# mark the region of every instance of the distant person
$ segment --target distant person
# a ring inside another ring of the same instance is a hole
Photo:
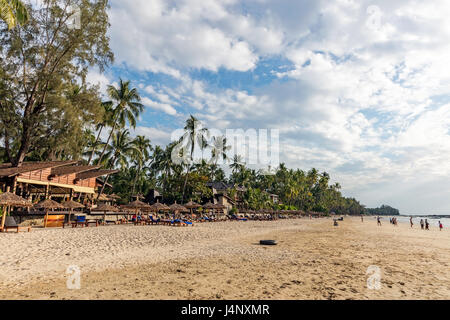
[[[398,226],[397,222],[397,218],[393,218],[394,220],[394,225],[397,226]]]
[[[441,232],[443,228],[443,223],[442,225],[441,221],[437,222],[439,223],[439,228]]]
[[[410,225],[412,229],[413,227],[413,219],[414,218],[410,217]]]
[[[429,223],[427,219],[425,219],[425,230],[429,230]]]
[[[361,215],[361,222],[364,222],[363,215]]]
[[[383,225],[381,223],[381,220],[379,216],[377,218],[377,225],[379,226]]]
[[[421,228],[423,231],[424,227],[424,221],[422,218],[420,221]]]

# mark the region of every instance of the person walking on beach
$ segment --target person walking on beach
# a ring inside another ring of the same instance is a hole
[[[364,222],[363,217],[363,215],[361,215],[361,222]]]
[[[410,223],[412,229],[413,227],[413,219],[414,218],[410,217]]]
[[[377,225],[380,226],[381,226],[381,221],[379,215],[377,218]]]
[[[424,227],[424,222],[422,218],[420,221],[421,228],[423,231]]]
[[[425,219],[425,230],[429,230],[429,223],[427,219]]]
[[[443,223],[442,225],[441,221],[437,222],[439,223],[439,228],[441,232],[443,228]]]

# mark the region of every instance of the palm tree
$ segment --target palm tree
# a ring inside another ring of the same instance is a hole
[[[235,174],[236,174],[241,170],[243,165],[242,158],[240,155],[236,155],[233,157],[233,161],[230,165],[231,170],[232,168],[232,173]]]
[[[194,117],[195,116],[190,115],[186,122],[186,126],[184,127],[185,133],[181,139],[182,140],[186,141],[186,147],[189,151],[190,160],[193,162],[193,156],[196,144],[200,145],[199,146],[203,145],[207,138],[209,132],[207,128],[203,128],[200,121]],[[185,190],[189,173],[190,165],[191,164],[187,164],[187,170],[184,184],[183,188],[182,199],[182,203],[184,200]]]
[[[106,103],[116,104],[113,110],[113,121],[111,130],[107,141],[98,161],[101,162],[106,151],[106,149],[116,128],[120,124],[122,128],[128,120],[131,127],[135,128],[136,124],[136,119],[144,109],[144,106],[140,103],[141,99],[136,88],[130,89],[130,81],[124,81],[120,78],[119,88],[109,85],[107,90],[108,94],[112,101]]]
[[[92,149],[89,154],[89,158],[87,164],[89,166],[91,162],[99,144],[101,134],[103,130],[106,126],[108,126],[112,127],[113,125],[113,120],[114,114],[111,101],[107,102],[103,102],[102,105],[103,109],[104,107],[104,112],[103,116],[102,121],[99,122],[96,127],[97,135],[95,142],[92,145]]]
[[[29,17],[28,12],[26,6],[22,1],[18,0],[0,0],[0,19],[7,23],[9,30],[19,25],[23,25],[28,21]]]
[[[216,166],[218,161],[221,157],[225,164],[228,159],[227,153],[231,148],[232,147],[227,145],[227,139],[225,136],[213,137],[212,148],[211,152],[212,160]]]
[[[113,137],[110,145],[106,145],[107,152],[104,156],[103,160],[107,167],[114,169],[118,167],[123,170],[127,166],[129,158],[138,151],[132,142],[130,138],[128,129],[122,131],[118,131]],[[109,178],[109,175],[107,175],[101,190],[98,195],[97,200],[99,196],[103,193],[105,186]]]
[[[132,195],[134,194],[137,180],[140,179],[140,176],[142,172],[142,168],[145,163],[149,160],[150,156],[149,152],[150,152],[152,148],[150,140],[144,136],[142,136],[138,135],[132,142],[132,143],[135,147],[137,151],[133,157],[136,162],[136,174],[135,178],[133,182]]]

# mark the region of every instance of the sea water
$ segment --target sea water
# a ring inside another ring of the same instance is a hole
[[[401,215],[399,216],[395,216],[400,223],[407,223],[409,224],[411,216],[413,217],[413,222],[415,226],[420,226],[420,220],[423,219],[423,220],[427,219],[430,224],[430,228],[438,228],[439,226],[439,220],[443,224],[444,228],[449,228],[450,230],[450,216],[442,217],[436,218],[438,217],[432,217],[424,215],[412,215],[410,216],[406,215]],[[388,221],[389,223],[389,219],[393,217],[389,216],[380,216],[382,219],[382,221]]]

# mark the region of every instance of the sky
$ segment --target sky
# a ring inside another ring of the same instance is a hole
[[[104,90],[108,84],[116,84],[120,77],[139,89],[145,109],[133,134],[146,135],[155,144],[164,145],[169,142],[173,131],[182,127],[190,114],[201,120],[207,128],[228,129],[279,129],[280,158],[288,167],[308,170],[313,167],[327,172],[342,185],[344,195],[354,197],[370,208],[386,204],[400,209],[402,214],[450,214],[450,60],[450,4],[447,0],[424,1],[400,0],[393,1],[337,0],[333,1],[311,0],[223,0],[111,0],[110,29],[111,47],[115,55],[114,65],[103,73],[92,69],[87,80]]]

